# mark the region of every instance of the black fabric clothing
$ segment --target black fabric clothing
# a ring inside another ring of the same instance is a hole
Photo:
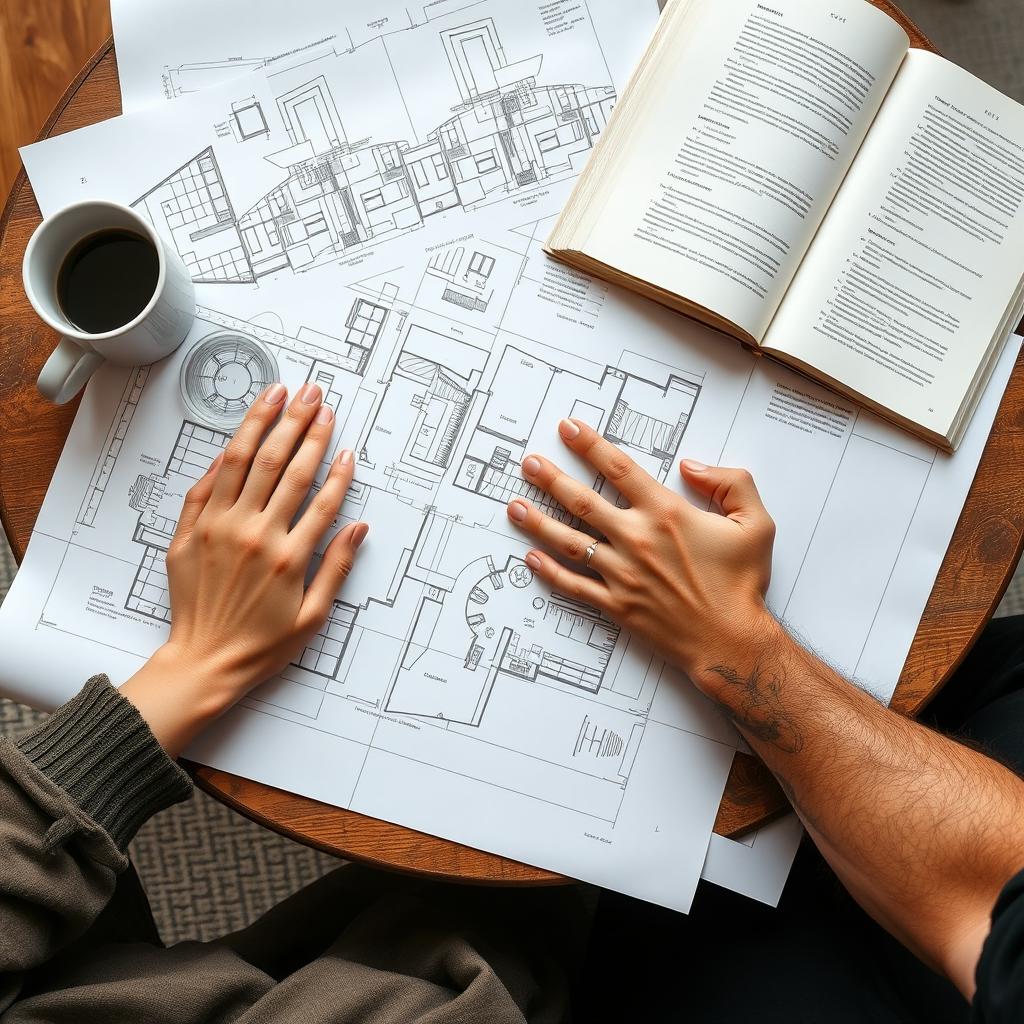
[[[777,911],[712,886],[702,885],[688,918],[612,893],[602,893],[589,950],[585,985],[579,996],[584,1019],[731,1024],[969,1024],[1024,1024],[1024,874],[1009,882],[995,907],[993,927],[978,966],[976,996],[970,1008],[952,984],[929,969],[877,925],[852,900],[810,842],[805,840]],[[950,682],[922,717],[926,724],[957,736],[1024,776],[1024,616],[993,621]]]
[[[974,1003],[973,1024],[1019,1024],[1024,1021],[1024,872],[1021,872],[1005,887],[994,909],[992,930],[985,944],[976,973],[979,994]]]
[[[930,705],[924,717],[926,723],[953,734],[1024,777],[1024,616],[994,620],[949,684]],[[1022,1024],[1024,1020],[1024,871],[1007,883],[993,910],[992,929],[982,951],[976,974],[978,990],[973,1005],[972,1024]]]

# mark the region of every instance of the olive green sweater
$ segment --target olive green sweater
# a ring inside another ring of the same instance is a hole
[[[146,901],[124,851],[139,827],[152,815],[192,794],[190,778],[165,754],[136,710],[100,675],[37,729],[14,742],[0,739],[0,1019],[4,1022],[209,1022],[238,1021],[468,1024],[568,1020],[567,966],[582,947],[586,918],[578,892],[509,892],[433,884],[345,866],[289,899],[248,928],[211,943],[184,942],[166,949],[159,941]]]

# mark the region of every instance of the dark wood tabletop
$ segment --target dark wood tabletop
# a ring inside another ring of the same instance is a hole
[[[979,469],[896,690],[893,706],[904,714],[915,714],[952,674],[990,618],[1011,577],[1024,544],[1024,363],[1021,359],[1014,370]],[[25,298],[21,281],[21,262],[29,237],[41,219],[31,188],[23,171],[13,186],[0,223],[0,317],[4,326],[0,355],[0,514],[17,560],[23,559],[33,526],[78,404],[56,407],[46,403],[35,389],[36,376],[58,337],[38,320]],[[562,876],[295,795],[196,764],[191,770],[198,786],[251,819],[303,843],[337,855],[401,871],[468,882],[515,885],[558,884]],[[114,44],[108,40],[70,87],[41,131],[40,139],[60,134],[121,113]],[[735,837],[777,815],[787,806],[779,788],[758,760],[742,753],[736,758],[714,830]],[[903,25],[917,47],[934,49],[917,28],[887,0],[871,0]]]

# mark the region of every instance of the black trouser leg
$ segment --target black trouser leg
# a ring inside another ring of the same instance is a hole
[[[922,721],[941,731],[949,733],[982,750],[1009,767],[1019,775],[1024,776],[1024,615],[992,621],[949,684],[922,714]]]

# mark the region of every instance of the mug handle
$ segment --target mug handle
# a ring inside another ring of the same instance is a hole
[[[103,357],[84,349],[71,339],[64,337],[45,363],[38,377],[37,386],[40,392],[53,403],[60,405],[67,403],[78,393],[103,362]]]

